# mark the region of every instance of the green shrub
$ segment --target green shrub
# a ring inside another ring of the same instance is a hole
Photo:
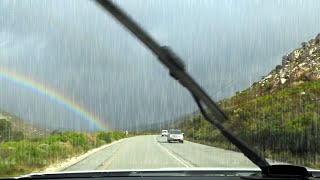
[[[97,146],[98,147],[99,147],[105,144],[106,144],[106,142],[102,140],[98,139],[97,140],[96,144]]]
[[[46,151],[50,150],[49,149],[49,145],[47,144],[41,144],[38,146],[41,150]]]
[[[10,137],[12,133],[12,126],[10,122],[5,119],[0,119],[0,144],[1,142],[5,142],[11,139],[10,138]]]
[[[319,98],[320,90],[320,80],[315,80],[295,86],[285,86],[271,93],[265,91],[269,89],[270,83],[266,83],[264,87],[253,88],[242,91],[242,93],[222,101],[218,104],[223,108],[225,113],[229,116],[229,120],[223,124],[236,135],[245,141],[250,145],[259,149],[267,155],[280,161],[286,159],[288,163],[298,162],[302,165],[309,165],[312,167],[317,167],[314,161],[316,156],[320,155],[320,140],[319,136],[320,128],[320,122],[319,118],[320,114]],[[192,140],[201,143],[234,150],[228,141],[220,134],[216,135],[217,130],[212,130],[207,126],[211,126],[199,113],[188,120],[182,122],[178,125],[184,133],[186,131],[186,139]],[[303,96],[300,92],[305,92]]]
[[[66,142],[70,141],[70,139],[67,134],[59,134],[58,136],[58,140],[62,142]]]
[[[5,160],[1,159],[0,162],[0,171],[1,169],[0,177],[3,177],[8,178],[6,177],[11,176],[25,174],[25,171],[22,169],[18,169],[18,168],[15,164],[11,164],[11,163]]]
[[[99,132],[96,137],[97,137],[97,140],[100,140],[105,142],[106,143],[111,143],[112,142],[111,135],[110,133],[103,132]]]
[[[0,176],[6,177],[16,175],[26,174],[31,172],[37,169],[42,168],[52,163],[58,162],[62,159],[65,159],[79,154],[87,151],[92,148],[88,135],[85,133],[65,132],[63,133],[57,133],[50,136],[46,138],[38,138],[26,139],[18,141],[11,141],[0,144]],[[110,143],[113,138],[117,140],[124,137],[124,133],[114,132],[99,132],[94,135],[96,138],[96,146],[100,146],[106,143]]]
[[[50,144],[47,153],[49,157],[55,160],[58,160],[59,159],[68,157],[66,153],[66,149],[62,143],[60,142],[57,142]]]
[[[71,143],[74,147],[78,147],[84,149],[82,150],[86,150],[86,151],[90,149],[90,145],[89,141],[87,137],[84,133],[76,133],[72,135],[71,138]]]
[[[29,141],[34,142],[38,142],[46,139],[42,138],[43,137],[32,137],[34,138],[30,138]]]
[[[18,131],[13,131],[12,134],[12,139],[10,140],[15,141],[20,141],[24,139],[24,134],[22,132]]]
[[[125,133],[121,132],[112,132],[111,135],[113,140],[117,140],[121,139],[125,137]]]

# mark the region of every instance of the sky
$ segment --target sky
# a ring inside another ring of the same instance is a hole
[[[106,123],[109,129],[138,131],[144,126],[174,119],[197,110],[196,105],[188,92],[169,76],[168,71],[149,50],[117,22],[93,0],[35,0],[29,1],[1,0],[0,5],[0,67],[20,74],[61,93]],[[188,71],[215,101],[221,100],[249,87],[281,63],[282,56],[301,46],[301,42],[310,40],[320,33],[319,12],[320,1],[316,0],[305,1],[301,0],[269,0],[173,0],[119,0],[114,2],[122,8],[162,45],[170,46],[184,61]],[[29,123],[40,125],[49,129],[98,130],[95,125],[48,97],[9,80],[0,77],[0,108],[21,117]]]

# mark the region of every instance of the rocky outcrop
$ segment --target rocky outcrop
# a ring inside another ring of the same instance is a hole
[[[318,44],[320,43],[320,33],[316,36],[315,41],[315,43]]]
[[[264,87],[268,86],[268,91],[272,92],[276,89],[282,86],[293,86],[298,85],[307,81],[311,81],[315,80],[320,79],[320,33],[315,38],[310,40],[306,42],[301,43],[301,48],[296,49],[292,52],[283,56],[281,65],[277,65],[275,69],[273,70],[259,82],[254,84],[266,88]]]

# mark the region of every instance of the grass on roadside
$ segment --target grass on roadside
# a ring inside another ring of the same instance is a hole
[[[79,132],[66,132],[53,135],[46,138],[39,138],[27,139],[19,141],[11,141],[0,144],[0,170],[1,174],[0,177],[11,177],[40,171],[44,169],[48,166],[55,163],[59,162],[62,160],[82,154],[90,150],[112,142],[121,139],[125,137],[125,134],[122,132],[97,132],[92,134]]]

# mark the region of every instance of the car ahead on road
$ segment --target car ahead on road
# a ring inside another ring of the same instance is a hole
[[[168,130],[162,130],[161,134],[162,138],[163,136],[167,136],[168,134]]]
[[[177,141],[181,143],[183,143],[184,136],[183,136],[184,134],[180,131],[182,130],[176,129],[171,129],[168,134],[167,137],[167,142],[172,143],[170,142]]]

